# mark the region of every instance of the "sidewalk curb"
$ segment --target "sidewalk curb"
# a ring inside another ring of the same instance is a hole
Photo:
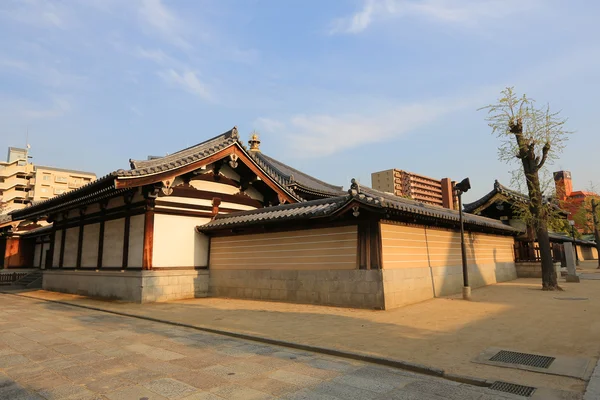
[[[209,333],[220,335],[299,350],[306,351],[371,363],[395,368],[441,378],[461,383],[482,387],[490,387],[493,382],[487,381],[483,379],[447,373],[442,369],[405,361],[359,353],[308,345],[269,338],[261,336],[216,329],[197,325],[192,325],[150,317],[105,309],[91,306],[75,304],[69,302],[57,300],[52,300],[16,293],[7,292],[0,290],[0,293],[42,301],[97,311],[122,316],[188,328]]]

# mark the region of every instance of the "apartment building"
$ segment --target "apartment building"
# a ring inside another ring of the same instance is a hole
[[[48,199],[80,187],[96,179],[95,173],[36,165],[29,162],[28,149],[9,147],[6,162],[0,162],[0,202],[4,203],[3,213],[22,208],[34,202]]]
[[[440,180],[398,169],[391,169],[383,171],[372,173],[372,188],[378,190],[390,193],[400,197],[410,198],[424,203],[438,206],[450,209],[458,209],[457,202],[457,198],[453,190],[453,182],[448,178],[444,178]]]

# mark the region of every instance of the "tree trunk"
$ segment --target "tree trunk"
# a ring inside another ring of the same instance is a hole
[[[541,264],[542,270],[542,290],[562,290],[558,285],[556,272],[554,266],[547,225],[548,216],[543,204],[543,198],[539,178],[538,169],[534,160],[526,159],[522,159],[530,200],[530,209],[540,251]]]
[[[597,210],[598,204],[596,200],[592,198],[592,212],[594,228],[594,233],[596,245],[596,247],[598,255],[598,267],[596,268],[600,269],[600,235],[598,227],[598,223]]]

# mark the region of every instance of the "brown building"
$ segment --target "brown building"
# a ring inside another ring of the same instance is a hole
[[[42,201],[80,187],[96,179],[96,174],[88,172],[35,165],[29,161],[28,150],[19,148],[9,147],[7,162],[0,162],[0,200],[5,206],[1,212],[7,212],[25,207],[33,202]]]
[[[452,189],[454,184],[449,178],[444,178],[440,180],[402,170],[393,169],[372,173],[372,187],[377,190],[393,194],[400,197],[410,198],[425,203],[451,209],[457,209],[457,199]]]

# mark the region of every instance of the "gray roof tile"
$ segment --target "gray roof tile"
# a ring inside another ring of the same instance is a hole
[[[274,223],[291,220],[301,220],[329,216],[341,209],[352,201],[379,208],[392,214],[401,214],[449,222],[454,225],[459,222],[459,215],[458,211],[443,208],[425,204],[409,199],[403,198],[358,185],[353,181],[352,187],[346,195],[294,204],[259,209],[250,211],[220,215],[206,225],[198,226],[197,231],[205,232],[264,223]],[[488,228],[495,231],[502,231],[509,234],[517,234],[521,231],[496,220],[470,214],[464,214],[464,224]]]

